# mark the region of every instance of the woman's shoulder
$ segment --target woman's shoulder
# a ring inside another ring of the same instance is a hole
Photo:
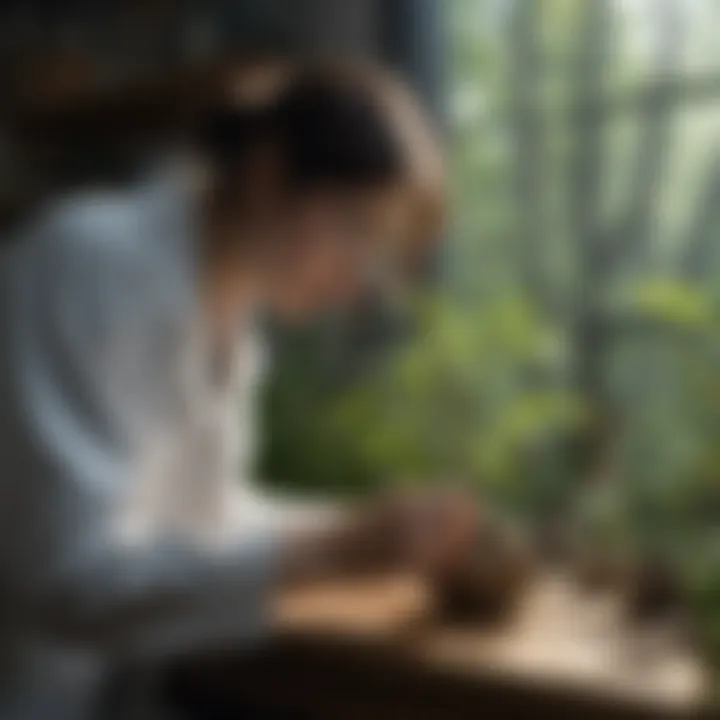
[[[140,220],[139,208],[129,192],[117,190],[89,189],[65,194],[48,203],[38,211],[35,221],[27,230],[41,242],[46,241],[54,247],[66,250],[80,250],[113,253],[131,252],[134,248],[133,238],[137,236],[138,224]]]
[[[117,320],[117,315],[133,315],[137,320],[154,316],[173,274],[173,258],[166,253],[158,253],[153,244],[153,226],[147,219],[147,211],[132,191],[93,190],[72,193],[54,200],[38,210],[31,224],[26,227],[11,261],[14,288],[32,287],[34,296],[42,296],[46,304],[54,297],[56,305],[83,317],[90,314],[109,322]]]

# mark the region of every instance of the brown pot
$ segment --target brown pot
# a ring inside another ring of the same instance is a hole
[[[495,623],[502,622],[510,617],[528,586],[535,572],[536,562],[525,541],[498,521],[485,521],[479,529],[475,553],[464,562],[437,574],[433,579],[439,616],[445,622],[474,622]]]

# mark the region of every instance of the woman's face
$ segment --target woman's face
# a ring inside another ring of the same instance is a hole
[[[273,234],[277,239],[267,263],[267,300],[274,310],[288,320],[302,320],[324,311],[349,304],[382,273],[390,261],[394,238],[400,234],[400,205],[392,192],[381,192],[344,194],[328,192],[292,201],[275,220]]]

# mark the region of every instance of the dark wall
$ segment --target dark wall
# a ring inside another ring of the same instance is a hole
[[[158,72],[233,50],[262,49],[383,56],[414,75],[419,86],[436,101],[441,85],[441,31],[443,8],[442,0],[161,0],[98,2],[87,0],[17,0],[0,4],[0,58],[6,71],[2,83],[27,85],[27,72],[52,75],[54,81],[79,72],[89,73],[95,80],[105,83],[154,71]],[[78,58],[91,58],[80,71]]]

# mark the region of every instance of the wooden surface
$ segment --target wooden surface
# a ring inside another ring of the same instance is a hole
[[[433,621],[431,593],[420,582],[406,578],[315,588],[286,599],[278,609],[278,622],[285,632],[322,635],[341,640],[395,645],[410,651],[420,660],[431,665],[451,667],[462,673],[490,673],[529,682],[576,687],[613,696],[676,708],[691,708],[709,695],[709,681],[699,660],[675,637],[672,628],[658,626],[639,629],[624,619],[618,602],[611,596],[595,596],[583,593],[561,578],[547,577],[540,580],[521,605],[515,618],[507,627],[494,630],[464,625],[456,628],[444,627]]]
[[[493,630],[478,626],[448,627],[434,619],[432,594],[422,583],[410,578],[394,578],[313,588],[282,599],[275,610],[279,637],[274,648],[242,661],[231,654],[205,660],[185,673],[183,683],[187,689],[195,682],[208,696],[223,697],[231,708],[235,698],[255,696],[256,706],[291,709],[290,713],[278,717],[337,718],[367,717],[454,718],[493,708],[493,717],[534,717],[541,711],[548,717],[585,717],[689,718],[707,714],[710,685],[701,664],[667,628],[634,628],[622,618],[619,606],[611,597],[585,596],[560,577],[545,577],[536,583],[505,628]]]

